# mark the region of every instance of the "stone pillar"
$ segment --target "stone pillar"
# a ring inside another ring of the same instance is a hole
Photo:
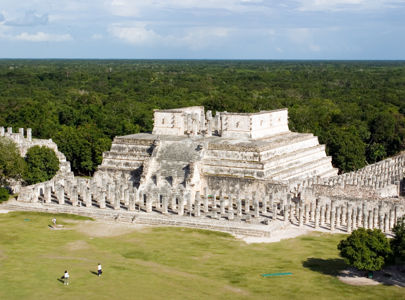
[[[170,207],[173,212],[177,210],[177,207],[176,202],[177,198],[176,194],[172,194],[171,199],[171,203]]]
[[[135,211],[135,195],[133,191],[129,191],[128,194],[129,192],[128,201],[128,205],[127,207],[128,211]]]
[[[129,206],[129,189],[125,189],[124,192],[124,204],[127,206]]]
[[[285,205],[284,208],[284,222],[288,222],[289,220],[289,209],[288,205]]]
[[[347,215],[347,210],[346,203],[343,207],[342,205],[342,214],[341,225],[344,226],[346,225]]]
[[[273,203],[272,210],[272,218],[273,220],[277,220],[278,211],[277,206],[278,205]]]
[[[35,192],[31,193],[30,202],[35,203],[37,203],[39,199],[38,194],[34,191]]]
[[[335,230],[336,216],[336,209],[333,205],[331,208],[331,212],[330,227],[331,231],[334,231]]]
[[[292,224],[294,220],[294,204],[289,201],[290,205],[289,203],[289,219],[291,222]]]
[[[354,207],[352,211],[352,230],[358,229],[357,228],[357,207]]]
[[[394,213],[393,209],[390,209],[389,212],[389,229],[391,230],[394,226],[395,225],[394,220]]]
[[[357,228],[363,227],[362,226],[362,210],[359,206],[357,209],[357,226],[356,224]]]
[[[7,134],[10,136],[13,132],[12,127],[7,127]]]
[[[265,194],[262,198],[263,199],[262,202],[262,214],[267,214],[267,198]]]
[[[313,222],[315,222],[315,210],[316,210],[315,208],[316,204],[315,202],[311,202],[310,204],[311,208],[310,215],[310,220]]]
[[[259,205],[259,199],[255,196],[257,195],[253,194],[252,197],[254,205],[254,210],[255,208],[254,215],[255,217],[259,217],[260,216]]]
[[[341,208],[342,207],[338,206],[336,208],[336,228],[340,227],[341,223],[340,221],[341,219]]]
[[[272,209],[273,208],[274,200],[274,195],[272,192],[269,196],[269,208]]]
[[[229,220],[233,220],[234,218],[233,201],[232,195],[229,195],[228,198],[228,218]]]
[[[315,229],[318,229],[319,227],[320,215],[320,211],[319,206],[316,206],[314,216],[314,225]]]
[[[250,200],[246,194],[245,195],[245,213],[249,213],[250,211]]]
[[[44,191],[44,195],[45,203],[51,203],[51,188],[52,190],[51,186],[45,186]]]
[[[308,224],[310,221],[309,215],[310,211],[309,205],[307,204],[306,203],[304,207],[305,211],[305,224]]]
[[[237,214],[240,218],[242,215],[242,201],[239,194],[237,196],[236,202],[237,200]]]
[[[372,211],[370,211],[372,210],[368,211],[368,229],[373,229],[373,220]]]
[[[112,204],[113,206],[114,201],[113,199],[115,195],[115,191],[113,185],[111,184],[107,184],[107,199],[111,206]]]
[[[298,210],[298,211],[299,217],[298,215],[299,223],[299,227],[303,227],[303,207],[301,204]]]
[[[212,115],[209,119],[207,116],[207,127],[206,136],[210,137],[211,135],[212,137]]]
[[[225,200],[223,195],[221,191],[220,196],[220,212],[221,216],[224,216],[225,214]]]
[[[330,217],[331,215],[331,208],[332,202],[331,204],[327,204],[326,207],[326,223],[330,223],[331,221]]]
[[[57,190],[57,196],[59,204],[64,204],[65,202],[65,197],[64,188],[63,186],[59,186]]]
[[[389,217],[387,213],[385,213],[384,216],[384,232],[387,233],[389,232]]]
[[[195,197],[194,215],[194,216],[199,217],[201,213],[200,209],[201,203],[201,196],[199,191],[197,191]]]
[[[363,200],[362,209],[362,222],[363,228],[367,229],[367,225],[366,222],[367,224],[366,215],[366,206]]]
[[[168,199],[167,195],[161,195],[162,201],[162,213],[164,214],[168,214]]]
[[[72,188],[71,197],[70,199],[72,203],[72,206],[78,206],[78,190],[77,186],[73,186]]]
[[[384,219],[383,214],[380,208],[379,211],[379,215],[378,213],[379,223],[379,228],[382,232],[384,229]]]
[[[208,213],[209,211],[209,204],[208,189],[206,186],[204,189],[204,213]]]
[[[216,205],[217,207],[216,201],[216,197],[217,193],[215,192],[213,192],[212,197],[212,209],[215,210],[216,210]]]
[[[184,199],[181,195],[179,198],[178,210],[178,214],[179,216],[183,216],[184,214]]]
[[[146,196],[146,211],[147,213],[151,213],[152,211],[152,207],[153,203],[152,200],[153,202],[152,196],[149,192]]]
[[[24,138],[24,128],[19,128],[19,133],[21,140]]]
[[[86,188],[86,194],[85,203],[86,207],[91,207],[92,205],[92,195],[89,189]]]
[[[325,222],[325,207],[323,204],[320,209],[320,226],[324,226]]]
[[[379,228],[378,227],[378,210],[379,209],[375,208],[373,210],[373,229]]]
[[[352,208],[350,205],[347,212],[347,233],[351,233],[352,231]]]
[[[187,202],[188,204],[188,213],[190,217],[193,210],[193,208],[194,200],[195,200],[189,192],[188,191],[185,195],[186,204]]]
[[[113,208],[116,210],[120,209],[121,195],[121,193],[119,189],[117,189],[115,195],[114,203]]]
[[[27,128],[27,140],[31,142],[32,140],[32,129],[31,128]]]
[[[100,209],[105,209],[106,207],[106,191],[102,190],[100,194],[99,205]]]
[[[363,214],[363,225],[365,229],[368,229],[369,228],[368,219],[369,219],[368,210],[365,208],[364,207]]]
[[[4,127],[0,127],[0,136],[3,137],[4,137],[5,133],[5,128]]]

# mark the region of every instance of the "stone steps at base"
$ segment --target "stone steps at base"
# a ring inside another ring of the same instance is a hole
[[[289,169],[285,170],[273,175],[272,178],[276,180],[286,180],[303,177],[314,176],[318,174],[323,173],[332,168],[331,161],[331,157],[324,157],[324,158],[297,166]]]
[[[8,204],[7,203],[0,206],[1,209],[6,209],[22,211],[31,211],[53,213],[64,213],[80,215],[94,218],[95,219],[118,222],[150,225],[159,226],[165,226],[186,227],[191,228],[211,230],[224,232],[236,235],[240,235],[262,237],[271,237],[271,230],[282,229],[285,224],[281,221],[275,221],[270,223],[270,225],[263,225],[263,230],[256,228],[249,228],[249,226],[243,226],[234,221],[217,221],[205,222],[197,217],[187,220],[188,217],[171,217],[165,218],[161,216],[149,216],[144,213],[134,212],[130,212],[122,210],[109,210],[72,207],[67,205],[49,204],[43,204],[39,205],[34,203]]]
[[[335,168],[331,169],[326,171],[326,172],[319,174],[319,177],[324,178],[326,178],[336,176],[338,175],[338,170]]]
[[[266,177],[272,177],[284,171],[290,170],[296,168],[298,169],[301,165],[312,163],[320,160],[326,157],[324,150],[320,151],[321,148],[323,148],[323,145],[319,145],[321,146],[314,147],[309,150],[305,149],[295,157],[292,156],[289,161],[284,164],[277,165],[265,170]]]

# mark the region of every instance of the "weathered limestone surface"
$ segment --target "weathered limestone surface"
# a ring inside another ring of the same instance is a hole
[[[338,231],[350,232],[358,227],[377,228],[389,233],[397,219],[405,213],[405,200],[402,196],[405,167],[405,153],[358,171],[337,176],[337,170],[332,167],[330,158],[326,156],[325,149],[312,134],[302,134],[289,131],[287,109],[249,114],[217,112],[214,118],[209,110],[206,114],[201,106],[171,110],[155,111],[155,126],[152,134],[143,133],[114,138],[110,151],[104,153],[102,165],[91,179],[73,177],[71,173],[59,174],[50,181],[22,188],[18,197],[19,202],[49,205],[59,205],[67,210],[76,208],[108,212],[140,214],[160,214],[166,217],[185,218],[194,217],[196,223],[227,221],[230,227],[245,223],[267,226],[275,222]],[[14,137],[24,144],[32,141],[30,134],[24,139],[22,130]],[[13,136],[12,130],[0,131],[4,135]]]

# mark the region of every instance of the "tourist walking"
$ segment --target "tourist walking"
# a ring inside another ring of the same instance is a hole
[[[64,280],[64,285],[68,285],[69,283],[69,274],[67,270],[66,269],[63,276]]]
[[[101,276],[102,272],[102,267],[100,263],[98,263],[98,268],[97,273],[99,277]]]

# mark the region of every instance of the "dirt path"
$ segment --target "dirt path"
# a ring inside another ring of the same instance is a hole
[[[349,269],[342,271],[338,277],[339,280],[347,284],[352,285],[358,286],[369,285],[377,285],[381,284],[388,285],[395,285],[401,287],[405,287],[405,266],[388,266],[382,270],[374,272],[372,279],[366,277],[366,273],[364,272],[353,269]]]

